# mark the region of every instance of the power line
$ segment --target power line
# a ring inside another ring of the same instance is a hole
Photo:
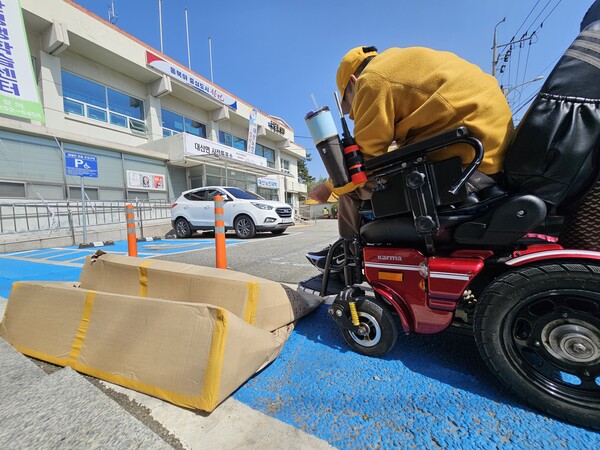
[[[528,32],[535,23],[536,21],[542,14],[549,5],[550,4],[552,0],[548,0],[548,2],[532,22],[532,23],[529,27],[525,33],[529,33]],[[560,2],[560,0],[559,0],[559,4]],[[546,17],[548,17],[547,15]]]
[[[540,23],[534,32],[535,34],[535,32],[543,27],[543,24],[548,18],[556,9],[560,4],[562,1],[563,0],[559,0],[552,10],[548,13],[548,14]]]
[[[523,73],[523,77],[521,82],[524,83],[525,81],[525,76],[526,76],[529,59],[531,47],[532,43],[531,42],[528,44],[528,48],[525,63],[525,67]]]
[[[529,98],[516,107],[515,106],[515,111],[513,111],[513,116],[515,116],[522,108],[528,104],[536,97],[538,93],[537,92],[533,94],[529,97]]]
[[[513,116],[515,115],[535,97],[538,93],[536,92],[527,99],[520,104],[516,106],[514,111],[513,112]],[[545,72],[552,66],[554,66],[561,57],[563,55],[561,55],[557,57],[544,68],[538,75],[539,76],[540,76]]]
[[[504,61],[507,62],[507,55],[509,59],[512,53],[512,44],[516,44],[527,40],[526,36],[528,36],[531,29],[539,18],[550,4],[553,0],[549,0],[521,36],[520,40],[514,41],[517,35],[529,17],[530,17],[537,7],[541,0],[538,0],[532,8],[515,33],[509,42],[505,47],[509,48],[500,53],[499,60],[504,56]],[[544,21],[548,18],[551,13],[555,10],[558,5],[562,0],[559,0],[557,4],[544,19]],[[538,26],[528,39],[532,39],[536,32],[542,26]]]
[[[519,32],[527,20],[531,15],[541,0],[538,0],[531,10],[530,11],[526,18],[523,21],[517,30],[514,34],[512,39],[511,40],[511,41],[515,39],[516,36]]]
[[[538,32],[550,16],[556,11],[562,0],[548,0],[538,12],[538,10],[542,0],[537,0],[535,4],[530,10],[509,42],[498,46],[503,48],[496,62],[493,73],[495,75],[497,64],[501,64],[499,71],[500,75],[498,80],[501,86],[520,85],[525,84],[531,53],[531,46],[539,40]],[[515,39],[519,32],[526,27],[520,39]],[[514,97],[510,103],[520,100],[520,94]],[[523,52],[523,45],[528,44],[527,52]],[[530,23],[529,20],[536,13],[535,17]],[[515,56],[517,56],[517,60],[515,64]],[[512,65],[516,64],[516,70]],[[526,100],[525,104],[531,100]],[[518,43],[519,47],[515,47]]]

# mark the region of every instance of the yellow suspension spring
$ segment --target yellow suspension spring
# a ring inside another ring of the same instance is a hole
[[[360,324],[358,315],[355,302],[353,301],[349,303],[349,307],[351,315],[352,324],[355,326],[359,326]]]

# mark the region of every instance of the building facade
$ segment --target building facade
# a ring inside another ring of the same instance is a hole
[[[262,112],[70,0],[21,0],[26,35],[45,117],[45,123],[0,114],[0,199],[47,200],[82,199],[82,188],[90,200],[133,200],[174,199],[184,190],[207,185],[230,185],[254,191],[267,198],[287,202],[296,209],[306,193],[306,186],[298,181],[297,161],[307,155],[305,149],[295,143],[293,129],[282,119]],[[97,177],[84,178],[68,174],[69,155],[88,155],[97,165]]]

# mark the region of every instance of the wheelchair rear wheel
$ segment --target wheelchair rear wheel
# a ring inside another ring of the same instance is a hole
[[[482,295],[475,311],[475,337],[479,350],[489,367],[508,388],[536,408],[556,417],[578,425],[598,430],[600,426],[600,266],[575,262],[562,263],[548,263],[520,268],[500,276],[489,285]]]

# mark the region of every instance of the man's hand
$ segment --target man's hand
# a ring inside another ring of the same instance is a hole
[[[309,198],[318,202],[319,203],[326,203],[330,196],[332,191],[331,191],[327,182],[323,182],[316,185],[312,191],[308,194]]]

